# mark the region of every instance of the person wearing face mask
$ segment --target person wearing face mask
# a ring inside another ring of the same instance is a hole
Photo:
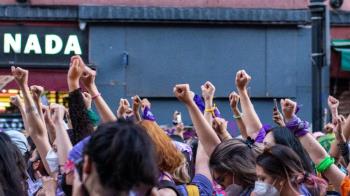
[[[257,196],[265,195],[274,196],[282,195],[285,196],[303,195],[307,196],[320,195],[325,195],[327,184],[324,180],[306,172],[305,171],[302,166],[302,162],[296,153],[291,149],[285,146],[279,144],[266,148],[263,153],[258,156],[256,160],[256,172],[258,180],[255,182],[255,186],[252,195]]]
[[[255,164],[255,160],[257,156],[260,152],[260,148],[254,145],[254,141],[248,139],[247,141],[239,139],[230,139],[218,145],[215,149],[210,157],[209,164],[210,169],[212,172],[212,176],[214,181],[223,187],[228,195],[232,195],[249,196],[254,188],[254,182],[256,181]]]
[[[53,149],[55,148],[51,148],[48,152],[45,158],[47,162],[51,172],[56,173],[54,172],[58,172],[59,168],[59,159],[57,154],[55,150]]]

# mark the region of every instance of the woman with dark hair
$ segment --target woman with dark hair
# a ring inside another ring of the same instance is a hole
[[[287,195],[285,196],[294,195],[325,195],[327,186],[327,183],[322,179],[312,175],[308,174],[303,168],[302,163],[297,154],[291,149],[285,146],[276,144],[276,145],[266,148],[263,153],[258,156],[256,162],[256,171],[258,179],[259,180],[255,183],[255,187],[253,192],[255,196],[262,195]]]
[[[12,142],[8,135],[4,133],[0,132],[0,195],[13,195],[20,196],[27,195],[27,185],[26,180],[27,178],[25,165],[24,160],[19,150]]]
[[[308,172],[310,173],[314,173],[314,170],[312,166],[312,162],[309,156],[303,147],[298,139],[292,134],[288,128],[282,127],[276,127],[271,130],[271,131],[267,133],[264,139],[264,143],[265,147],[267,147],[278,144],[286,146],[292,149],[299,157],[301,161],[303,169]]]
[[[146,192],[151,192],[152,188],[156,185],[158,172],[155,156],[152,143],[150,139],[143,128],[130,122],[119,120],[117,122],[102,124],[97,129],[91,136],[84,149],[84,156],[75,163],[76,167],[75,180],[74,184],[73,195],[77,195],[85,189],[88,195],[129,195],[136,194],[147,195]],[[81,183],[80,187],[76,179],[80,179]]]
[[[301,158],[303,169],[310,173],[314,173],[312,165],[311,166],[312,161],[299,141],[298,138],[291,134],[287,128],[281,127],[274,128],[271,130],[267,130],[262,124],[256,112],[248,94],[247,88],[251,78],[244,70],[239,70],[236,75],[236,86],[238,90],[241,106],[244,113],[243,115],[235,115],[235,119],[242,119],[246,128],[242,134],[242,136],[248,136],[254,139],[258,143],[263,143],[269,146],[276,144],[280,144],[289,147],[294,150],[294,152]],[[275,113],[280,114],[277,108],[274,108],[274,118],[277,117]],[[283,119],[280,119],[282,124],[283,124]]]
[[[250,195],[250,193],[253,189],[256,178],[255,169],[255,160],[256,156],[259,152],[259,148],[255,145],[253,140],[249,139],[249,140],[232,139],[225,141],[222,143],[210,124],[209,119],[207,121],[193,100],[194,94],[190,89],[188,84],[179,84],[174,87],[174,93],[176,97],[186,105],[196,131],[203,150],[209,158],[209,165],[204,163],[202,172],[207,179],[211,181],[212,179],[218,184],[224,187],[229,194]],[[206,108],[207,111],[212,111],[212,108]]]

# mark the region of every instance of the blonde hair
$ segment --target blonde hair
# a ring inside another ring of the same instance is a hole
[[[172,175],[174,179],[175,182],[181,184],[186,184],[190,183],[191,179],[188,172],[188,164],[186,159],[185,156],[182,156],[182,160],[181,165],[177,168],[176,169]]]

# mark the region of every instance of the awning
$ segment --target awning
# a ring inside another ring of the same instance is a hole
[[[58,70],[30,69],[29,72],[29,80],[28,82],[29,86],[32,85],[38,85],[42,86],[48,91],[68,91],[67,78],[67,70]],[[18,89],[18,87],[15,81],[13,81],[9,83],[3,88],[8,89]],[[9,69],[0,69],[0,75],[11,75],[10,71],[10,67]]]
[[[346,71],[350,71],[350,40],[333,40],[332,42],[332,46],[334,50],[341,53],[341,70]]]

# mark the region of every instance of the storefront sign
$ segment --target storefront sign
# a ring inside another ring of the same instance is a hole
[[[10,64],[14,64],[26,67],[46,68],[51,67],[68,67],[70,58],[73,55],[81,55],[85,61],[87,60],[88,40],[85,32],[80,31],[78,27],[61,27],[15,26],[0,26],[0,63],[2,67],[6,66],[7,68]]]

